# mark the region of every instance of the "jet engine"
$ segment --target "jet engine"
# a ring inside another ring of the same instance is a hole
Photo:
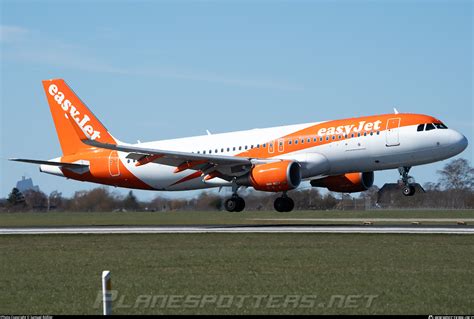
[[[374,179],[374,172],[357,172],[355,173],[348,173],[343,175],[333,176],[326,177],[321,179],[313,180],[310,182],[312,186],[317,187],[324,187],[331,191],[347,193],[358,192],[364,191],[368,189],[373,185]]]
[[[278,192],[290,190],[298,187],[301,181],[301,168],[299,163],[295,161],[284,160],[284,161],[255,165],[247,175],[240,177],[236,180],[237,184],[247,186],[252,186],[256,190],[272,192]]]

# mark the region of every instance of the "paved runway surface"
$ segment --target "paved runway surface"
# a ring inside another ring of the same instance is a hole
[[[364,233],[387,234],[474,234],[474,227],[461,225],[437,225],[423,226],[415,225],[380,226],[368,225],[364,226],[356,225],[273,225],[232,225],[230,226],[203,225],[199,226],[154,226],[150,227],[122,226],[70,227],[40,227],[18,228],[0,228],[0,235],[15,234],[25,235],[26,234],[134,234],[158,234],[181,233]]]
[[[366,221],[377,222],[417,222],[424,223],[422,222],[456,223],[462,221],[468,223],[474,222],[474,218],[416,218],[268,218],[266,219],[255,218],[247,220],[260,221],[271,221],[275,222],[278,221],[295,222],[293,221],[310,222],[362,222]]]

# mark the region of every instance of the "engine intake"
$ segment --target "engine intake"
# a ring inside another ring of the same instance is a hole
[[[347,193],[358,192],[364,191],[368,189],[373,185],[374,179],[374,172],[359,172],[357,173],[350,173],[342,175],[335,176],[331,176],[321,179],[313,180],[310,182],[312,186],[317,187],[324,187],[331,191]]]

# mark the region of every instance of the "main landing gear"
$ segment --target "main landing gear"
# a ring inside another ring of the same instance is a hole
[[[226,200],[224,205],[226,210],[229,212],[241,212],[245,207],[245,203],[244,199],[240,197],[235,193],[234,193],[231,198],[230,198]]]
[[[241,212],[245,207],[245,203],[244,199],[238,196],[237,192],[238,186],[234,186],[232,190],[233,190],[233,194],[230,198],[226,200],[224,204],[225,208],[228,212]],[[279,212],[288,212],[292,211],[295,205],[293,200],[287,196],[286,192],[284,192],[281,197],[276,198],[274,202],[274,208]]]
[[[413,177],[408,175],[408,173],[411,167],[399,167],[398,170],[400,174],[400,178],[398,182],[402,187],[402,191],[403,195],[408,196],[412,196],[414,195],[416,190],[415,189],[414,184],[415,186],[415,181]]]
[[[224,204],[225,208],[228,212],[241,212],[245,207],[245,203],[244,199],[239,196],[238,197],[237,191],[239,187],[236,183],[233,183],[232,188],[233,196],[232,194],[231,198],[227,199]]]
[[[290,212],[294,207],[294,201],[289,197],[284,192],[282,196],[277,198],[274,202],[274,208],[279,212]]]

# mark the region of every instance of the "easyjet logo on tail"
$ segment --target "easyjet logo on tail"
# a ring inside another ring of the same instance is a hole
[[[69,113],[69,114],[78,124],[87,135],[89,135],[91,140],[95,140],[96,138],[100,138],[100,131],[95,130],[91,124],[87,124],[91,119],[87,114],[81,115],[81,114],[74,105],[72,105],[71,101],[65,98],[65,95],[60,91],[58,91],[57,85],[51,84],[48,89],[49,94],[54,97],[54,99],[57,103],[64,111]]]

